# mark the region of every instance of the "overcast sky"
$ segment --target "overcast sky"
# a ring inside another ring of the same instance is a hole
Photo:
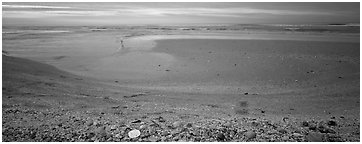
[[[255,24],[299,24],[334,23],[359,23],[359,3],[266,3],[208,3],[112,3],[8,3],[4,2],[2,5],[2,14],[3,25],[59,25],[105,25],[138,24],[142,25],[147,24],[176,24],[199,23],[226,23]]]

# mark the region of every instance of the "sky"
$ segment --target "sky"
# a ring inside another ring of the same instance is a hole
[[[116,3],[82,2],[74,3],[70,2],[66,3],[56,2],[48,3],[40,2],[38,3],[2,2],[2,18],[3,26],[15,25],[30,26],[75,26],[98,25],[137,25],[160,24],[216,24],[214,23],[227,24],[318,24],[341,23],[359,23],[360,13],[360,3],[343,3],[339,2],[325,3],[318,3],[314,2],[306,3],[299,3],[295,2],[287,3],[278,2],[260,3],[247,3],[243,2],[225,3],[220,2],[196,3],[177,2],[159,3],[155,2],[145,3],[128,3],[124,2]]]

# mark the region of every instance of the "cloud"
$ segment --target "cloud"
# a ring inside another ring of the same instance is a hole
[[[66,11],[60,10],[62,11],[4,11],[3,13],[3,17],[8,18],[14,17],[21,18],[27,18],[46,17],[51,17],[64,16],[69,17],[86,16],[90,17],[103,16],[117,16],[116,12],[112,11]]]
[[[356,14],[342,13],[351,11],[347,9],[333,10],[323,8],[313,8],[285,6],[266,7],[258,4],[254,5],[246,5],[238,4],[219,7],[208,3],[196,5],[184,5],[168,4],[172,6],[161,6],[157,3],[146,4],[130,3],[56,3],[35,3],[7,4],[3,5],[3,21],[10,25],[15,19],[19,24],[21,20],[25,24],[29,21],[39,21],[40,24],[44,23],[57,25],[66,24],[80,25],[81,24],[130,23],[140,24],[145,23],[297,23],[325,22],[344,21],[358,21],[359,19],[353,16],[358,15],[358,12],[353,10]]]
[[[34,5],[2,5],[3,8],[23,8],[30,9],[28,8],[33,9],[68,9],[72,7],[66,7],[54,6],[50,6]]]
[[[226,17],[242,17],[246,15],[253,14],[275,15],[328,15],[332,14],[327,12],[309,11],[301,11],[279,10],[267,10],[263,9],[243,8],[135,8],[133,9],[126,9],[116,10],[120,14],[144,15],[155,16],[181,15],[194,16],[205,16]]]
[[[46,11],[44,12],[48,15],[52,15],[67,16],[116,16],[117,14],[117,12],[113,11]]]
[[[10,15],[5,11],[14,11],[10,14],[13,16],[16,14],[22,15],[25,14],[33,14],[41,16],[106,16],[132,16],[136,17],[149,16],[159,17],[170,16],[195,16],[218,17],[242,17],[253,14],[266,15],[330,15],[331,13],[319,11],[307,11],[285,10],[280,10],[262,9],[242,7],[222,8],[193,7],[179,7],[175,8],[153,7],[153,8],[142,6],[144,7],[136,6],[122,6],[122,8],[116,8],[110,5],[99,7],[93,5],[89,7],[77,5],[81,7],[59,6],[35,5],[1,5],[5,10],[3,8],[4,16],[8,17]]]

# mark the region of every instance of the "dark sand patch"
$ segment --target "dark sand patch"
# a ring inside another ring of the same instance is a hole
[[[53,57],[55,60],[59,60],[67,57],[68,56],[57,56]]]

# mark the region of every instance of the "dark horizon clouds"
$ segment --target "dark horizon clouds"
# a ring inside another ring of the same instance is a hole
[[[359,3],[343,3],[339,2],[323,3],[299,3],[295,2],[289,3],[274,2],[262,3],[247,3],[243,2],[229,3],[214,2],[202,3],[188,3],[184,2],[180,3],[173,2],[163,3],[154,2],[148,3],[125,3],[97,3],[91,2],[71,3],[67,2],[45,3],[12,3],[2,2],[3,16],[3,26],[14,25],[21,25],[28,26],[37,25],[41,26],[50,25],[69,26],[76,25],[112,25],[131,24],[138,25],[153,24],[191,24],[214,23],[263,24],[315,24],[338,23],[359,23],[360,11]]]

